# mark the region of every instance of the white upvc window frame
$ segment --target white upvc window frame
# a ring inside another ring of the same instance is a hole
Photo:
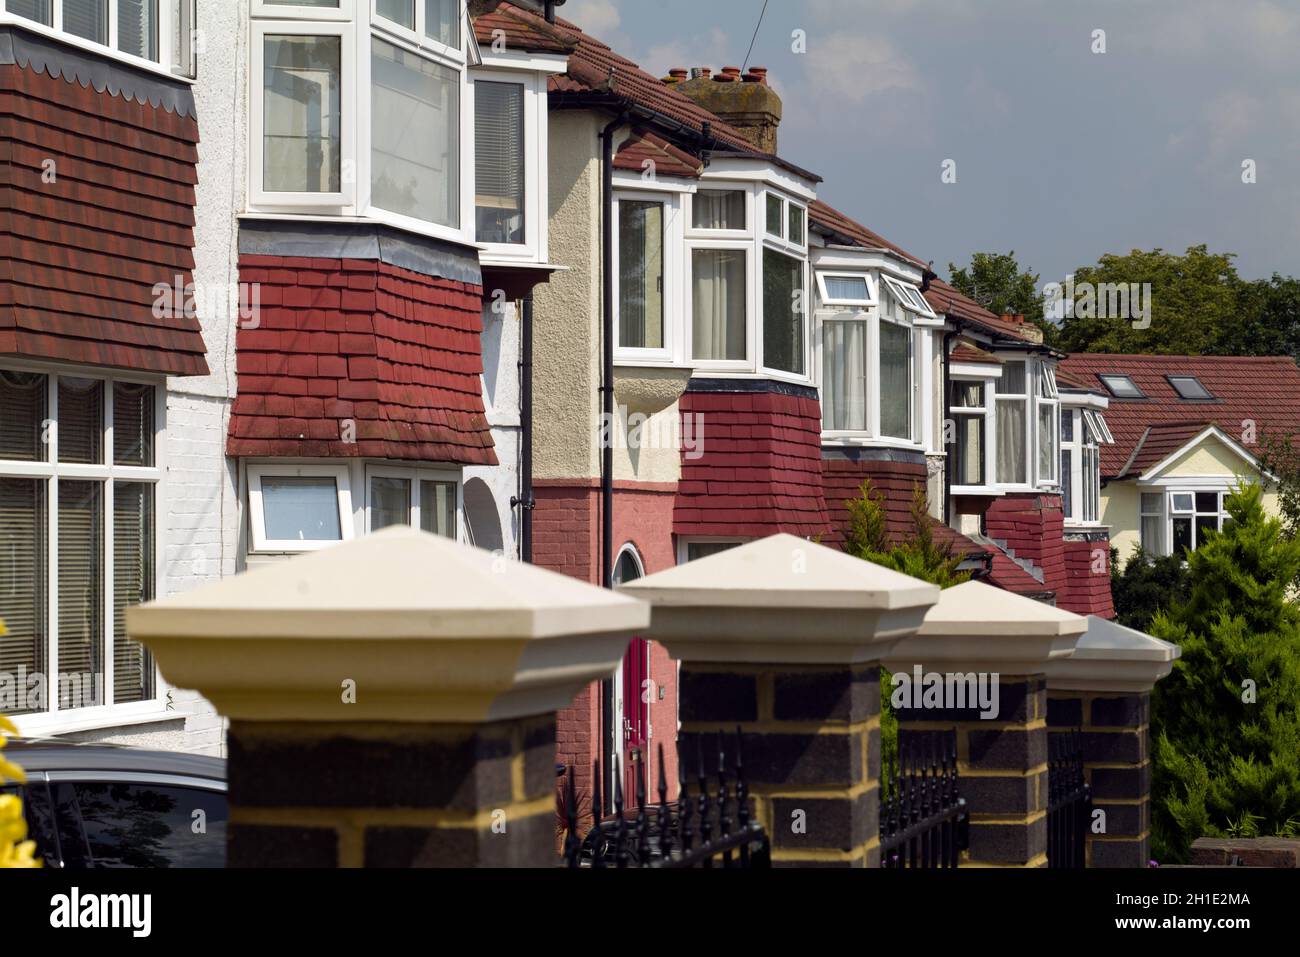
[[[308,20],[302,19],[268,20],[255,19],[251,21],[250,75],[255,82],[250,86],[248,135],[249,153],[248,187],[250,207],[281,210],[328,209],[338,212],[356,207],[360,166],[358,162],[358,112],[356,108],[358,83],[356,31],[352,22],[335,19]],[[267,36],[339,37],[341,50],[340,79],[340,191],[331,193],[266,191],[265,186],[265,86],[265,45]],[[367,97],[366,113],[368,118],[369,109]],[[369,162],[364,167],[368,174]]]
[[[1060,474],[1060,453],[1061,449],[1060,428],[1060,398],[1054,374],[1049,361],[1036,359],[1033,392],[1033,468],[1035,485],[1040,488],[1059,488],[1062,478]],[[1048,460],[1052,465],[1051,474],[1043,474],[1041,466],[1044,438],[1050,443]],[[1048,433],[1045,437],[1042,431],[1044,411],[1048,414]]]
[[[546,178],[543,173],[548,154],[548,101],[544,76],[534,71],[475,67],[468,75],[468,92],[466,110],[472,128],[476,117],[476,83],[481,82],[511,84],[523,87],[524,141],[521,148],[524,159],[524,242],[520,244],[481,242],[482,258],[498,261],[543,262],[547,256],[548,190]],[[476,156],[461,178],[471,191],[471,228],[477,241]],[[470,140],[477,142],[477,130]]]
[[[1072,527],[1098,527],[1100,523],[1100,453],[1101,435],[1090,423],[1090,410],[1062,403],[1060,416],[1070,415],[1072,421],[1071,438],[1067,439],[1062,430],[1059,455],[1070,452],[1070,475],[1061,474],[1062,493],[1069,489],[1070,509],[1064,516],[1065,524]]]
[[[158,598],[168,593],[166,569],[167,462],[166,453],[167,378],[93,367],[75,366],[46,362],[5,359],[0,365],[7,372],[35,373],[46,376],[46,420],[54,424],[49,430],[45,461],[27,462],[0,459],[0,477],[45,481],[46,554],[45,558],[47,657],[45,673],[55,679],[46,689],[47,710],[12,716],[22,735],[37,736],[128,723],[163,712],[168,688],[154,661],[153,698],[115,705],[114,630],[114,492],[117,481],[153,485],[153,595]],[[58,483],[60,479],[94,481],[101,485],[102,589],[103,690],[105,705],[63,709],[59,707]],[[97,464],[59,463],[58,378],[98,380],[103,383],[100,440],[101,462]],[[114,465],[114,383],[152,386],[154,390],[153,466]]]
[[[1214,477],[1201,479],[1176,478],[1138,486],[1139,498],[1139,537],[1142,534],[1142,517],[1163,517],[1163,539],[1161,552],[1152,552],[1143,541],[1142,546],[1148,553],[1169,556],[1174,554],[1173,524],[1176,519],[1191,520],[1192,551],[1201,546],[1197,529],[1197,519],[1213,515],[1217,520],[1217,528],[1221,531],[1224,523],[1229,517],[1225,507],[1226,497],[1231,494],[1234,477]],[[1141,497],[1142,493],[1162,495],[1163,514],[1144,510]],[[1217,512],[1208,512],[1197,510],[1196,494],[1216,494]],[[1176,499],[1180,496],[1191,496],[1191,509],[1176,508]]]
[[[687,341],[680,323],[674,319],[683,312],[675,307],[685,298],[690,299],[690,290],[683,281],[689,267],[689,252],[684,252],[685,194],[662,190],[642,190],[620,189],[615,191],[612,229],[613,261],[615,362],[619,364],[669,366],[685,361],[692,343]],[[618,340],[621,308],[620,285],[621,280],[619,231],[622,203],[626,201],[662,204],[664,209],[663,218],[664,229],[663,246],[664,287],[661,298],[664,305],[663,348],[623,347]],[[687,311],[688,315],[694,305],[690,301]],[[691,329],[688,318],[686,329]]]
[[[310,464],[290,462],[257,461],[248,463],[245,473],[248,485],[249,523],[251,539],[250,554],[293,554],[317,551],[351,540],[356,536],[352,502],[350,469],[347,462],[336,464]],[[337,540],[310,541],[288,540],[273,540],[267,538],[262,486],[263,479],[269,477],[333,477],[336,482],[336,499],[339,515],[341,537]]]
[[[267,0],[251,0],[250,16],[254,17],[283,20],[288,19],[303,19],[323,21],[333,20],[338,21],[351,21],[354,16],[354,0],[337,0],[338,4],[336,8],[287,3],[283,4],[274,3]]]
[[[452,47],[427,35],[426,6],[422,0],[414,0],[414,29],[406,27],[398,22],[390,20],[379,13],[377,0],[369,0],[371,30],[402,41],[402,45],[412,46],[422,53],[433,53],[435,58],[455,61],[463,68],[467,63],[467,32],[470,28],[466,13],[467,5],[463,0],[459,2],[459,30],[460,48]]]
[[[677,565],[683,565],[689,563],[689,546],[693,544],[731,544],[737,546],[743,545],[755,540],[750,537],[722,536],[693,536],[689,535],[677,537]]]
[[[750,278],[757,315],[753,350],[756,354],[758,367],[763,376],[802,383],[813,381],[811,347],[810,349],[812,312],[809,306],[809,264],[806,250],[801,251],[787,243],[778,243],[764,237],[755,255],[756,274]],[[766,250],[797,261],[800,266],[800,288],[795,310],[801,320],[802,338],[801,348],[803,373],[768,367],[764,353],[765,324],[766,320],[764,297],[761,292],[765,287]]]
[[[996,479],[996,402],[995,393],[997,376],[979,376],[949,373],[950,384],[980,384],[983,388],[983,407],[971,406],[956,407],[951,404],[951,394],[947,406],[955,427],[957,417],[973,418],[975,413],[982,413],[984,421],[983,483],[978,485],[962,484],[957,481],[956,470],[955,433],[953,442],[946,445],[948,467],[953,468],[954,472],[950,493],[954,495],[987,496],[998,494]],[[955,451],[947,452],[948,447],[953,447]]]
[[[756,230],[756,219],[757,213],[754,187],[743,182],[703,181],[691,193],[691,198],[685,208],[684,231],[686,240],[732,240],[752,243]],[[742,229],[711,229],[694,227],[694,204],[700,195],[714,192],[735,192],[743,195],[746,227]]]
[[[458,542],[464,540],[466,524],[464,520],[463,483],[461,474],[457,470],[398,466],[386,464],[366,463],[364,471],[364,527],[368,535],[373,531],[371,493],[372,479],[379,478],[403,480],[409,482],[410,501],[408,526],[417,530],[421,528],[422,514],[420,495],[420,483],[426,481],[450,484],[455,488],[454,527],[451,539]]]
[[[904,309],[924,319],[932,319],[937,318],[935,313],[917,286],[888,275],[882,275],[883,282]]]
[[[816,269],[815,274],[818,293],[821,305],[828,307],[848,307],[865,309],[879,305],[879,285],[874,275],[869,271],[855,272],[848,270],[834,270]],[[865,281],[868,295],[866,299],[851,299],[835,298],[829,295],[827,279],[860,279]]]
[[[784,193],[771,187],[762,190],[757,202],[762,221],[756,231],[762,239],[773,247],[789,253],[797,258],[806,258],[808,243],[808,213],[807,206]],[[803,242],[796,242],[790,239],[789,232],[790,214],[792,209],[801,211],[803,219]],[[780,203],[780,231],[775,234],[767,229],[767,215],[768,205],[773,199]]]
[[[685,244],[686,264],[683,303],[683,314],[685,318],[685,345],[686,364],[698,372],[718,372],[753,373],[756,367],[757,355],[760,350],[758,316],[761,304],[757,295],[761,266],[756,260],[756,245],[751,235],[741,239],[723,238],[693,238],[689,231]],[[746,269],[744,288],[745,298],[745,357],[737,360],[698,358],[694,354],[694,253],[698,250],[727,250],[744,252]],[[709,231],[724,234],[733,231]]]
[[[0,24],[12,24],[72,46],[183,82],[194,82],[191,73],[178,72],[184,67],[193,63],[195,51],[193,29],[189,38],[189,54],[178,59],[172,43],[178,9],[174,9],[175,0],[158,0],[158,60],[153,60],[118,50],[118,0],[106,0],[106,42],[101,44],[63,31],[63,0],[52,0],[51,26],[29,19],[7,10],[4,0],[0,0]]]

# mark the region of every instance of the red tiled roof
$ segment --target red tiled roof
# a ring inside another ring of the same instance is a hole
[[[698,178],[703,168],[703,163],[699,158],[677,147],[650,131],[638,130],[619,149],[614,160],[614,167],[641,173],[650,168],[657,175],[687,178]],[[646,167],[647,162],[653,163],[653,167]]]
[[[194,116],[149,105],[13,64],[0,67],[0,245],[0,353],[177,375],[205,375],[208,371],[198,317],[156,308],[156,284],[184,287],[191,282],[198,129]]]
[[[830,529],[822,487],[820,434],[821,416],[818,399],[779,393],[687,392],[681,399],[682,416],[700,416],[703,456],[692,460],[683,452],[681,477],[674,505],[673,533],[680,535],[758,537],[784,532],[806,537],[824,537]]]
[[[1291,437],[1300,435],[1300,371],[1291,357],[1238,357],[1139,355],[1080,353],[1063,360],[1059,367],[1078,380],[1100,386],[1099,374],[1127,374],[1147,398],[1129,401],[1109,395],[1109,408],[1103,415],[1117,443],[1101,446],[1102,474],[1109,479],[1140,471],[1137,462],[1124,471],[1139,446],[1175,451],[1177,438],[1190,439],[1208,424],[1216,425],[1227,435],[1256,455],[1268,435]],[[1194,375],[1216,399],[1209,401],[1188,401],[1180,398],[1167,380],[1166,375]],[[1147,459],[1156,453],[1138,452],[1147,468],[1166,456]],[[1152,426],[1161,427],[1157,435],[1144,437]]]
[[[433,278],[374,260],[294,258],[247,255],[240,259],[240,281],[259,284],[261,293],[260,325],[237,330],[238,393],[232,412],[226,451],[233,456],[367,457],[474,465],[498,464],[481,394],[481,287]]]
[[[924,295],[932,308],[940,315],[974,324],[983,331],[996,337],[1032,342],[1040,341],[1034,334],[1037,330],[1032,325],[1009,321],[989,311],[945,281],[935,278],[930,283]]]
[[[965,341],[959,341],[949,354],[949,358],[953,361],[981,364],[1002,365],[1002,360],[990,353],[976,347]]]
[[[809,207],[809,218],[811,223],[831,233],[848,240],[850,245],[855,245],[869,249],[885,249],[922,268],[926,268],[926,262],[911,254],[864,226],[820,200],[815,200]]]
[[[1096,378],[1089,379],[1071,372],[1064,366],[1058,363],[1054,372],[1059,386],[1063,388],[1089,392],[1102,395],[1109,395]]]
[[[521,17],[519,10],[508,4],[503,3],[494,11],[474,17],[475,35],[480,45],[488,50],[499,39],[503,40],[509,50],[516,51],[556,54],[569,54],[577,47],[574,40],[545,22],[544,18]]]
[[[1121,476],[1141,474],[1151,467],[1159,463],[1185,445],[1212,424],[1205,421],[1182,423],[1163,423],[1148,427],[1139,439]]]

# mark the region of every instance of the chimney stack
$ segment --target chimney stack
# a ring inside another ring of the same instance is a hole
[[[757,66],[746,72],[734,66],[725,66],[716,75],[708,67],[694,67],[689,72],[689,80],[677,78],[678,70],[671,71],[668,80],[676,90],[687,96],[703,108],[717,115],[737,130],[759,151],[772,154],[777,153],[777,130],[782,117],[782,102],[768,82],[768,70]]]

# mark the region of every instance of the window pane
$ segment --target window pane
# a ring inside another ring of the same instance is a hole
[[[48,383],[46,377],[38,374],[0,371],[0,459],[23,461],[46,461],[45,427]]]
[[[1173,531],[1173,554],[1179,554],[1193,549],[1192,528],[1192,520],[1188,518],[1175,518],[1172,523]]]
[[[475,84],[476,221],[478,241],[488,243],[521,243],[525,242],[524,199],[525,163],[524,151],[524,88],[518,84],[480,81]]]
[[[1164,541],[1164,517],[1150,516],[1144,516],[1141,520],[1141,545],[1143,550],[1153,555],[1163,555],[1168,554]]]
[[[411,517],[411,496],[410,483],[407,479],[377,477],[370,480],[370,528],[372,532],[394,525],[409,525]]]
[[[978,416],[955,416],[956,438],[955,461],[956,467],[955,484],[976,486],[984,484],[984,462],[985,420],[982,414]]]
[[[341,189],[341,101],[342,45],[338,36],[267,36],[264,42],[264,189],[269,192],[338,193]]]
[[[1198,492],[1195,496],[1195,505],[1197,513],[1212,513],[1217,514],[1219,511],[1219,496],[1217,492]]]
[[[99,482],[65,480],[58,482],[58,571],[57,575],[58,635],[58,700],[60,709],[103,705],[104,648],[103,615],[103,485]]]
[[[266,476],[261,479],[262,501],[266,538],[271,541],[338,541],[342,538],[336,480],[330,476],[314,477]]]
[[[719,554],[738,547],[744,542],[688,542],[687,547],[687,561],[689,562]]]
[[[452,482],[422,481],[420,490],[421,500],[421,527],[424,531],[452,539],[456,539],[456,511],[457,489],[456,484]]]
[[[1207,540],[1206,531],[1219,531],[1219,517],[1216,515],[1211,516],[1205,515],[1198,515],[1196,518],[1196,542],[1198,547],[1205,544]]]
[[[1023,484],[1027,483],[1026,454],[1026,410],[1024,402],[998,401],[996,411],[997,433],[997,482],[1009,484]]]
[[[425,32],[427,36],[453,48],[460,49],[460,30],[459,9],[463,0],[425,0]]]
[[[790,242],[800,245],[804,244],[804,210],[790,203],[788,210],[789,229],[787,237]]]
[[[950,405],[954,408],[982,408],[984,404],[984,384],[977,382],[970,382],[958,380],[953,380],[951,384],[951,394]]]
[[[1143,514],[1163,514],[1164,497],[1163,493],[1141,493],[1141,510]]]
[[[413,30],[415,26],[415,0],[376,0],[376,13],[398,24]]]
[[[60,462],[80,464],[103,464],[102,445],[103,423],[103,382],[99,380],[60,377],[58,381],[58,457]]]
[[[0,684],[0,713],[17,714],[42,709],[44,702],[29,698],[30,687],[24,675],[49,673],[46,587],[47,539],[46,501],[47,483],[43,480],[0,478],[0,620],[5,623],[9,633],[0,636],[0,674],[12,676],[16,684],[6,689]],[[6,690],[14,696],[6,698]]]
[[[692,254],[693,281],[693,358],[706,360],[744,360],[746,356],[746,254],[744,250],[695,249]]]
[[[153,466],[154,414],[154,387],[147,385],[138,385],[118,382],[114,384],[113,421],[114,425],[114,461],[117,465],[140,466]]]
[[[125,610],[154,598],[155,532],[154,505],[154,485],[145,483],[116,482],[114,488],[113,525],[114,696],[114,704],[148,700],[154,697],[154,669],[151,656],[143,645],[127,637],[125,626]]]
[[[154,61],[158,61],[158,0],[117,0],[117,46],[120,51]]]
[[[655,202],[629,201],[619,202],[619,345],[626,348],[660,348],[664,347],[663,326],[664,313],[663,222],[663,204]]]
[[[459,228],[459,109],[460,83],[457,71],[417,56],[378,39],[372,40],[372,204],[387,211],[454,228]]]
[[[865,277],[824,277],[823,281],[829,299],[837,301],[844,300],[861,302],[870,300],[869,288]]]
[[[912,439],[911,416],[912,369],[911,358],[911,328],[887,322],[880,322],[880,429],[883,436]]]
[[[1073,442],[1075,433],[1074,424],[1075,415],[1073,409],[1061,409],[1061,434],[1062,442]]]
[[[1061,453],[1061,469],[1062,503],[1063,513],[1067,520],[1073,516],[1073,482],[1072,471],[1073,463],[1071,450],[1063,449]]]
[[[783,222],[784,204],[781,198],[772,194],[766,194],[766,231],[770,234],[776,236],[784,236]]]
[[[764,352],[763,363],[766,367],[796,374],[805,373],[803,265],[800,261],[772,250],[764,250],[764,338]]]
[[[743,230],[747,228],[745,212],[745,193],[734,190],[699,190],[692,199],[692,209],[693,229],[720,229]]]
[[[1026,363],[1022,361],[1008,361],[1004,363],[1002,375],[997,381],[996,391],[998,395],[1026,395]]]
[[[225,867],[228,802],[223,793],[201,789],[132,782],[80,782],[66,786],[73,790],[90,851],[90,866],[97,868],[212,868]],[[201,811],[205,826],[201,833],[194,833],[195,811]]]
[[[107,44],[107,0],[63,0],[63,30],[75,36],[103,44]]]
[[[6,0],[5,9],[21,17],[38,22],[46,26],[52,26],[52,0]]]
[[[867,325],[865,321],[832,321],[823,324],[823,346],[824,368],[823,397],[825,428],[831,431],[863,431],[867,430],[866,411],[866,379]]]
[[[1040,405],[1038,411],[1039,479],[1050,481],[1056,479],[1055,470],[1057,455],[1056,437],[1054,431],[1057,415],[1055,405]]]
[[[1193,511],[1193,495],[1190,493],[1176,493],[1171,496],[1172,504],[1172,510],[1178,512],[1188,512]]]

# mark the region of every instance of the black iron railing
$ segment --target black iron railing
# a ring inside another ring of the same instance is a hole
[[[1086,865],[1086,838],[1091,819],[1091,794],[1084,772],[1082,734],[1077,730],[1051,733],[1048,740],[1048,787],[1049,795],[1047,827],[1048,831],[1047,854],[1049,868],[1064,869],[1083,869]]]
[[[615,758],[613,816],[602,819],[601,770],[599,759],[593,765],[592,819],[598,822],[580,841],[574,768],[568,767],[565,788],[566,835],[561,859],[569,868],[770,868],[770,845],[763,827],[753,819],[744,774],[739,731],[736,736],[734,767],[728,772],[724,733],[718,735],[717,789],[711,792],[709,778],[706,774],[702,746],[697,738],[696,794],[691,795],[685,761],[679,760],[679,800],[669,803],[663,746],[659,745],[658,805],[648,807],[642,765],[637,766],[635,808],[625,807],[621,775]],[[735,775],[734,797],[729,788],[729,777]]]
[[[961,851],[968,846],[968,820],[965,800],[960,796],[957,763],[956,731],[909,732],[901,736],[898,763],[886,770],[882,783],[880,820],[881,867],[891,869],[914,868],[957,868]]]

